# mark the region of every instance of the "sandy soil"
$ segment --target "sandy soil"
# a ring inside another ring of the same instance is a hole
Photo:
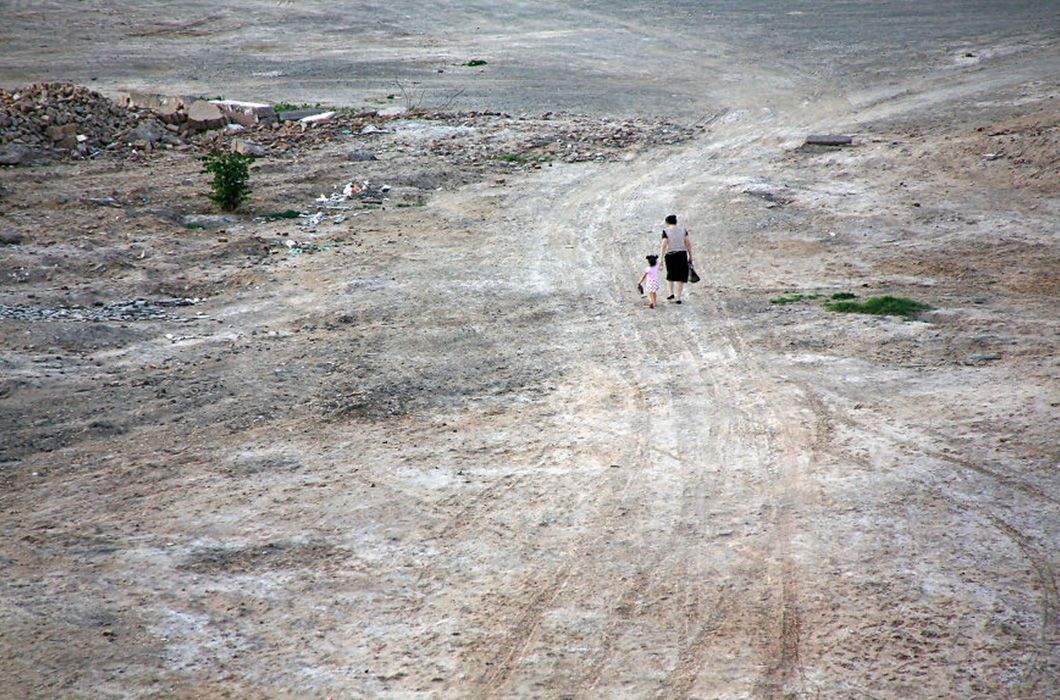
[[[428,154],[400,133],[330,142],[256,164],[254,202],[221,230],[187,229],[185,215],[205,212],[197,163],[190,154],[35,166],[0,172],[0,208],[27,242],[0,249],[0,696],[170,696],[1051,697],[1060,693],[1060,635],[1055,556],[1060,526],[1057,469],[1057,46],[1038,35],[953,31],[952,45],[917,63],[834,82],[810,49],[770,63],[712,34],[701,45],[732,81],[693,117],[708,128],[682,145],[626,149],[607,161],[571,164],[458,163]],[[654,250],[661,215],[678,211],[693,231],[702,281],[684,304],[648,311],[632,289],[644,254]],[[254,215],[303,206],[352,176],[392,183],[401,197],[309,231]],[[909,295],[934,307],[916,320],[828,313],[819,300],[770,304],[781,293],[840,293]],[[805,134],[851,132],[856,145],[841,150],[800,148]],[[623,10],[593,15],[637,31]],[[381,160],[351,163],[350,152],[368,148]],[[857,50],[836,51],[845,66],[860,66]],[[149,312],[128,310],[133,298],[147,299]]]

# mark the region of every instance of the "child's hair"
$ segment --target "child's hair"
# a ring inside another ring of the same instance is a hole
[[[658,255],[646,255],[646,259],[649,263],[650,266],[654,267],[657,263],[658,259]]]

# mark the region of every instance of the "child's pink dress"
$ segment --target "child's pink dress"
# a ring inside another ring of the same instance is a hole
[[[657,265],[652,267],[647,268],[645,272],[646,274],[644,289],[646,294],[659,291],[659,266]]]

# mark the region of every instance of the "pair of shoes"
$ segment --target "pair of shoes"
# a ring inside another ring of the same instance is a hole
[[[676,297],[672,294],[668,296],[667,295],[667,300],[674,300],[675,298]]]

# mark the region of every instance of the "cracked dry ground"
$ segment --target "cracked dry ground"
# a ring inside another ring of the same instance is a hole
[[[0,695],[21,696],[157,694],[175,696],[336,695],[820,697],[1046,697],[1057,694],[1055,269],[1055,181],[1034,179],[1055,152],[1055,88],[1003,68],[941,89],[926,80],[860,107],[856,96],[810,106],[796,95],[769,95],[723,115],[696,142],[619,163],[560,165],[498,183],[492,179],[437,193],[425,207],[376,212],[322,237],[322,252],[231,272],[240,283],[176,313],[189,322],[171,328],[161,321],[98,337],[99,349],[53,359],[12,340],[28,326],[6,324],[3,407],[12,457],[3,468]],[[692,226],[703,280],[685,306],[647,311],[630,292],[659,218],[674,209]],[[792,290],[906,294],[936,307],[919,321],[832,315],[813,304],[776,306],[768,298]],[[794,151],[800,136],[824,124],[859,133],[859,147],[841,151]],[[1040,140],[1016,162],[980,161],[992,132]],[[986,85],[996,106],[974,114],[960,108]],[[925,171],[923,157],[946,161]]]

